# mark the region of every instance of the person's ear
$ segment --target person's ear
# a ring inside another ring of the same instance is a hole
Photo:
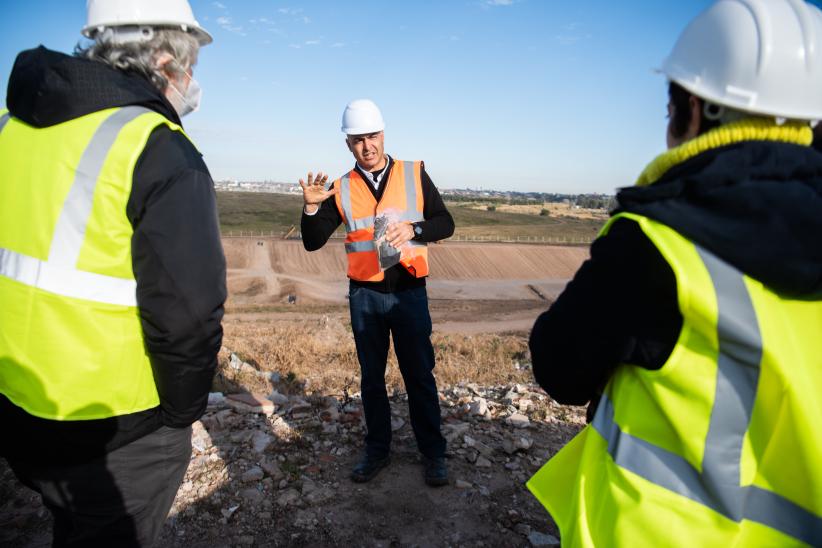
[[[698,136],[700,132],[702,116],[703,102],[692,94],[689,98],[689,107],[690,115],[687,132],[686,133],[686,140],[692,139]]]
[[[176,74],[175,71],[170,70],[170,63],[174,62],[174,57],[168,52],[163,51],[158,53],[155,57],[155,63],[158,70],[162,72],[163,76],[165,76],[167,80],[171,81],[175,79]]]
[[[352,152],[353,152],[350,142],[347,136],[345,139],[345,141],[346,145],[349,151]]]

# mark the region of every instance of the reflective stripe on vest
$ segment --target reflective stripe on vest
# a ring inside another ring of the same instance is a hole
[[[6,113],[1,116],[0,117],[0,131],[1,133],[3,129],[8,121],[10,117],[8,113]]]
[[[717,325],[719,348],[715,396],[705,448],[701,473],[682,457],[623,431],[614,420],[613,404],[606,393],[602,398],[591,426],[608,442],[608,452],[618,465],[660,486],[701,504],[736,522],[746,519],[760,523],[814,546],[822,545],[822,518],[810,512],[777,494],[754,485],[740,486],[740,462],[743,442],[750,420],[759,378],[762,344],[756,315],[741,274],[706,250],[696,246],[716,288],[719,315]]]
[[[117,305],[136,306],[136,281],[83,271],[75,269],[83,243],[87,223],[93,204],[94,192],[99,174],[107,156],[121,129],[138,116],[151,111],[143,107],[129,106],[115,111],[100,125],[83,153],[73,182],[58,219],[50,249],[48,260],[44,261],[5,249],[0,248],[0,274],[21,283],[63,296]],[[8,113],[0,121],[0,132],[8,120]]]
[[[376,244],[374,240],[367,241],[345,242],[345,248],[347,253],[354,253],[359,252],[372,251],[376,250]]]

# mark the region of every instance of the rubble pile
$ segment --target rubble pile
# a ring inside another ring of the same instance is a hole
[[[210,394],[207,413],[193,425],[191,462],[163,532],[161,546],[247,546],[332,545],[537,546],[558,545],[556,527],[523,483],[585,424],[583,411],[558,405],[533,384],[487,387],[470,384],[451,387],[440,392],[444,434],[448,441],[450,485],[437,490],[424,486],[405,394],[392,395],[392,464],[369,484],[353,484],[347,476],[361,454],[364,432],[362,405],[358,394],[333,395],[290,393],[278,386],[279,378],[266,373],[274,390],[269,393]],[[17,484],[0,508],[3,524],[0,544],[28,546],[48,528],[49,518],[30,491]],[[2,469],[4,483],[13,476],[7,468]]]

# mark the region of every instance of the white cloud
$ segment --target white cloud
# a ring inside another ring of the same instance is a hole
[[[289,15],[297,15],[303,12],[304,11],[300,8],[295,8],[286,7],[282,8],[279,8],[277,11],[282,14]]]
[[[227,9],[227,7],[225,5],[218,1],[215,1],[211,3],[215,8],[223,10]]]
[[[484,4],[488,6],[508,6],[513,4],[515,0],[484,0]]]
[[[341,48],[346,46],[346,43],[342,42],[336,42],[331,45],[332,48]]]
[[[584,40],[590,39],[592,35],[588,33],[579,32],[581,25],[578,23],[571,23],[564,26],[562,32],[554,36],[555,41],[564,46],[570,46],[578,43]]]
[[[306,42],[305,40],[305,45],[309,46],[312,45],[318,45],[322,42],[319,40],[307,40]]]
[[[293,43],[288,45],[289,48],[297,49],[301,49],[302,46],[299,44],[295,44]]]
[[[237,34],[241,36],[247,36],[242,26],[234,25],[231,18],[226,16],[221,16],[216,19],[217,24],[223,29],[229,32]]]

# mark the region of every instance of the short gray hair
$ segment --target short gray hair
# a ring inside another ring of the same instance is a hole
[[[178,76],[196,63],[199,47],[197,39],[191,34],[180,29],[160,28],[153,30],[153,36],[146,40],[122,42],[112,38],[111,34],[105,34],[86,47],[77,46],[74,53],[78,57],[104,63],[120,71],[140,74],[150,81],[159,91],[164,92],[168,85],[168,80],[156,63],[158,53],[165,52],[173,56],[176,61],[167,64],[164,69]]]

